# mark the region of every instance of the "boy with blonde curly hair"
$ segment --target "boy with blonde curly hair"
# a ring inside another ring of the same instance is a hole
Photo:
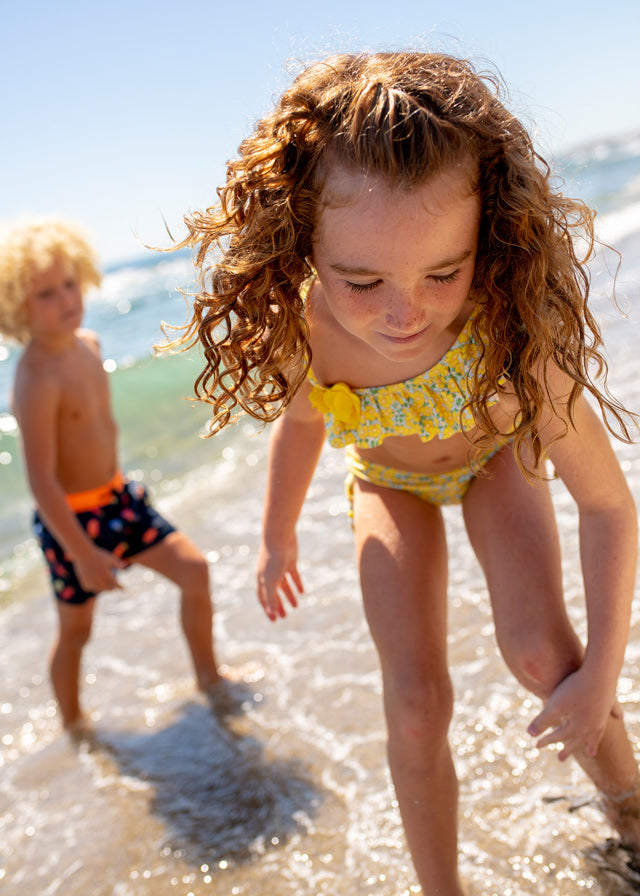
[[[34,528],[50,570],[60,627],[51,655],[50,675],[64,725],[70,731],[82,731],[86,725],[78,697],[82,651],[90,635],[97,593],[120,587],[115,573],[133,560],[164,575],[181,590],[181,623],[189,647],[199,688],[210,693],[222,682],[214,656],[208,565],[200,551],[184,534],[175,530],[149,503],[144,485],[128,481],[120,470],[117,457],[117,428],[112,413],[109,386],[96,333],[81,329],[84,291],[102,281],[94,252],[80,228],[66,221],[42,218],[14,228],[0,243],[0,332],[25,346],[16,371],[13,393],[13,410],[21,431],[28,481],[36,503]]]

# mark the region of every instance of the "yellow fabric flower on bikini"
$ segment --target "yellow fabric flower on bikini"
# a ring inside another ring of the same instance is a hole
[[[482,348],[473,335],[473,316],[467,321],[454,344],[437,363],[430,368],[408,380],[378,386],[353,388],[342,382],[329,386],[322,386],[317,380],[312,369],[308,373],[311,404],[323,414],[328,440],[332,446],[337,448],[352,444],[359,448],[371,448],[381,444],[387,437],[416,435],[425,442],[435,438],[445,440],[474,426],[473,414],[467,405],[470,378],[476,375],[476,368],[481,360]]]
[[[361,406],[359,397],[344,383],[340,382],[329,387],[313,386],[309,398],[312,405],[324,415],[330,414],[334,420],[350,428],[354,428],[359,425],[361,414]]]

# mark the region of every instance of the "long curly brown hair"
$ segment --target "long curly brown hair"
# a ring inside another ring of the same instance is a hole
[[[304,70],[239,148],[239,157],[228,163],[226,184],[218,190],[219,205],[185,217],[189,236],[179,245],[195,247],[200,282],[191,320],[169,347],[202,346],[207,364],[195,383],[196,395],[213,406],[212,434],[225,426],[238,408],[264,422],[274,420],[285,408],[307,372],[311,357],[300,286],[311,274],[312,239],[318,216],[327,158],[384,177],[404,188],[423,183],[457,161],[472,159],[478,172],[477,189],[481,202],[479,244],[472,295],[482,307],[473,324],[484,355],[470,386],[469,406],[488,441],[500,435],[488,409],[506,375],[521,405],[514,438],[518,458],[525,438],[533,443],[537,462],[544,450],[537,430],[549,392],[539,373],[551,360],[574,381],[568,404],[569,420],[578,395],[586,388],[596,399],[610,430],[631,441],[624,408],[608,394],[600,331],[587,305],[590,281],[587,263],[594,252],[593,212],[583,204],[552,188],[549,166],[535,151],[527,131],[502,102],[501,82],[492,72],[478,73],[469,61],[437,53],[400,52],[333,56]]]

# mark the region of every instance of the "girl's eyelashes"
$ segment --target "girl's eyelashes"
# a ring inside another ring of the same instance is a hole
[[[446,284],[454,282],[460,276],[461,270],[457,269],[447,274],[430,274],[427,279],[439,284]],[[346,286],[354,293],[359,294],[370,292],[380,285],[381,280],[377,280],[371,283],[361,284],[345,281]]]
[[[438,275],[434,274],[430,275],[430,279],[438,283],[450,283],[456,280],[460,273],[460,269],[457,269],[448,274]]]
[[[372,283],[361,284],[353,283],[349,281],[345,281],[345,283],[350,290],[354,293],[364,293],[369,292],[376,288],[380,284],[381,280],[377,280]]]

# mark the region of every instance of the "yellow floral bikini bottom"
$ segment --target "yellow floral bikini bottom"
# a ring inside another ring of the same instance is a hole
[[[346,492],[350,502],[350,515],[353,515],[353,492],[355,478],[383,487],[405,491],[415,495],[426,502],[438,505],[457,504],[461,502],[476,475],[472,468],[466,465],[458,469],[438,474],[425,474],[396,469],[364,460],[353,446],[349,446],[346,452],[348,473],[345,484]],[[495,446],[481,454],[478,460],[481,466],[485,466],[492,457],[499,451],[502,446]]]

